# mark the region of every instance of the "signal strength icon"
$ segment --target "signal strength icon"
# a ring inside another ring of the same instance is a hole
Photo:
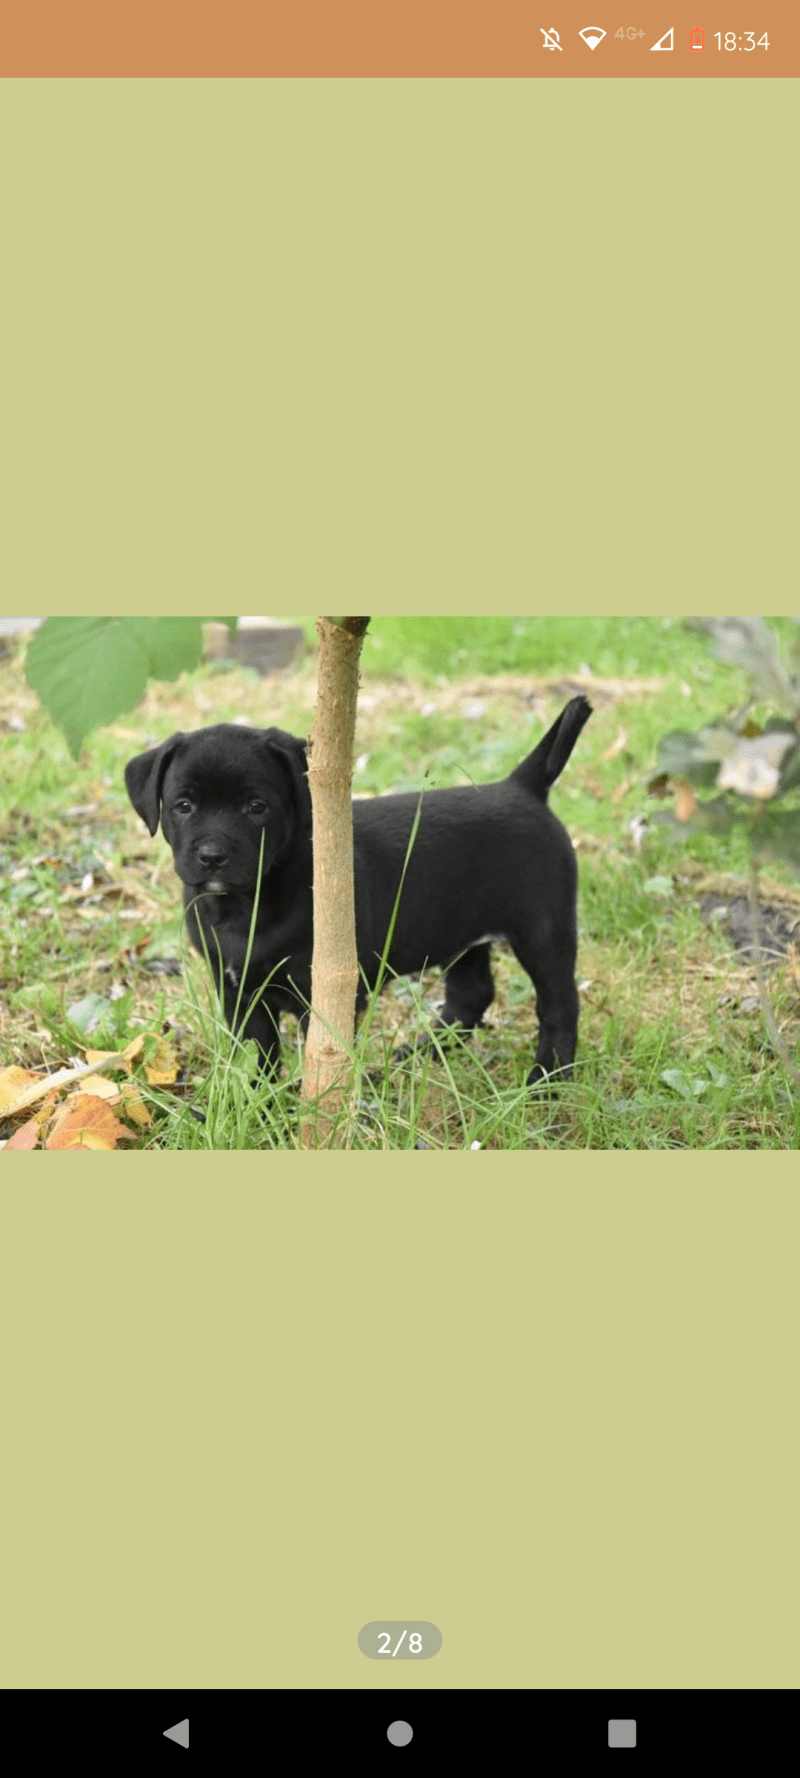
[[[674,47],[674,27],[672,27],[655,43],[651,47],[651,52],[665,51],[673,51]]]
[[[591,50],[595,49],[605,36],[606,32],[602,28],[596,27],[587,27],[579,31],[580,36]]]

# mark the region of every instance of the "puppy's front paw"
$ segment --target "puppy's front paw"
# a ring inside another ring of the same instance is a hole
[[[558,1069],[548,1072],[542,1065],[537,1063],[528,1075],[526,1084],[529,1091],[554,1091],[570,1079],[572,1072],[571,1068]]]

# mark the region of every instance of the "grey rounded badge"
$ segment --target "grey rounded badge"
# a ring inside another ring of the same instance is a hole
[[[370,1659],[427,1660],[437,1654],[442,1645],[442,1634],[434,1624],[422,1621],[389,1621],[384,1620],[366,1624],[359,1633],[358,1645],[362,1653]]]
[[[387,1730],[387,1738],[392,1745],[399,1746],[407,1746],[413,1738],[413,1729],[406,1721],[394,1721]]]

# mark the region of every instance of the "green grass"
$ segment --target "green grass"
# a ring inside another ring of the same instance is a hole
[[[529,673],[535,676],[577,672],[586,667],[597,676],[645,677],[660,673],[674,678],[680,659],[686,672],[699,671],[701,678],[718,673],[720,685],[731,686],[731,671],[715,667],[706,643],[687,629],[683,618],[658,616],[608,617],[518,617],[514,616],[412,617],[374,617],[364,643],[362,657],[364,674],[411,676],[425,682],[479,674]],[[796,639],[796,627],[789,618],[770,618],[769,622],[787,642]],[[286,620],[303,626],[310,647],[315,643],[315,618],[293,616]]]
[[[695,840],[690,851],[651,827],[637,846],[633,822],[654,812],[645,790],[659,737],[672,727],[694,728],[744,703],[747,685],[677,619],[377,619],[364,655],[354,788],[359,795],[501,777],[525,755],[571,693],[571,677],[587,669],[606,684],[591,691],[596,710],[552,799],[578,846],[582,1036],[575,1080],[561,1091],[531,1096],[523,1090],[536,1038],[531,986],[502,946],[496,953],[497,998],[485,1029],[441,1057],[424,1049],[400,1068],[390,1061],[396,1043],[413,1041],[442,997],[440,979],[393,984],[380,1001],[366,1042],[358,1038],[348,1140],[362,1148],[792,1148],[798,1140],[798,1094],[766,1040],[751,970],[697,911],[701,893],[740,887],[747,860],[742,846]],[[197,672],[173,686],[153,686],[139,711],[91,737],[77,767],[23,682],[21,646],[0,657],[0,752],[0,1064],[50,1072],[81,1056],[83,1046],[119,1048],[139,1030],[168,1039],[176,1078],[144,1089],[153,1122],[136,1136],[137,1146],[226,1149],[296,1145],[301,1052],[295,1026],[288,1022],[282,1085],[252,1090],[254,1053],[231,1038],[221,1018],[213,985],[182,933],[179,888],[163,838],[151,840],[129,806],[121,774],[129,756],[176,728],[241,717],[307,734],[313,718],[314,664],[310,657],[289,674],[261,681],[241,669]],[[790,958],[770,974],[770,991],[785,1040],[796,1056],[800,1005],[797,968]],[[762,891],[800,908],[796,881],[775,869]]]

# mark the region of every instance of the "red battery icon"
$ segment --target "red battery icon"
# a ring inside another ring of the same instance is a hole
[[[704,30],[700,28],[693,28],[691,32],[691,51],[703,51],[704,47]]]

